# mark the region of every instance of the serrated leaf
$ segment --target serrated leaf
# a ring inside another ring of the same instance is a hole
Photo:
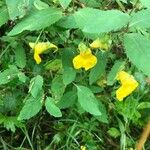
[[[129,26],[131,28],[150,28],[150,10],[148,9],[144,10],[142,10],[138,12],[133,14],[131,18],[131,20]]]
[[[118,60],[116,61],[115,62],[112,68],[111,69],[111,70],[108,75],[107,80],[107,85],[113,85],[115,81],[117,74],[121,69],[123,69],[125,62],[123,61]]]
[[[26,56],[24,48],[19,44],[19,46],[18,44],[15,50],[15,55],[16,65],[21,68],[24,68],[26,65]]]
[[[150,109],[150,102],[142,102],[138,105],[138,109]]]
[[[134,65],[146,75],[150,76],[150,60],[149,62],[150,58],[150,40],[143,36],[143,35],[134,33],[132,34],[126,34],[124,38],[124,43],[127,56]]]
[[[8,34],[10,36],[12,36],[20,33],[26,30],[34,31],[35,30],[39,30],[47,27],[53,24],[57,21],[62,17],[62,12],[55,8],[47,8],[49,9],[45,9],[33,12],[29,15],[22,19]]]
[[[100,52],[98,52],[96,56],[98,61],[97,62],[96,66],[92,69],[89,75],[89,81],[90,85],[97,81],[100,77],[104,74],[107,60],[107,56],[106,53]]]
[[[63,8],[66,9],[71,2],[73,0],[59,0],[60,3]]]
[[[41,92],[43,84],[43,77],[39,75],[37,75],[37,76],[32,79],[31,78],[29,89],[29,93],[31,93],[31,94],[35,99],[40,92]]]
[[[61,109],[65,109],[71,107],[76,101],[77,97],[77,93],[75,91],[72,91],[65,93],[61,99],[57,104],[57,106]]]
[[[50,97],[47,97],[46,102],[45,100],[45,105],[46,109],[52,116],[57,117],[62,117],[62,114],[59,108],[59,106],[58,108],[54,102],[54,99]]]
[[[9,17],[7,7],[4,6],[0,8],[0,27],[4,24],[9,20]]]
[[[22,16],[26,15],[26,13],[30,10],[31,6],[31,5],[34,0],[27,0],[29,1],[25,0],[6,0],[6,2],[10,18],[12,20],[16,19],[16,17],[24,17]]]
[[[128,24],[129,18],[128,14],[122,13],[121,11],[117,10],[110,10],[104,11],[96,9],[90,8],[84,8],[82,9],[81,9],[74,14],[75,19],[79,28],[84,32],[91,33],[96,33],[96,34],[108,32],[113,31],[115,31],[123,27]]]
[[[17,77],[17,76],[19,72],[19,71],[16,66],[11,65],[10,67],[9,65],[9,69],[7,69],[2,72],[0,72],[0,85],[6,84],[7,83],[11,81],[16,77]]]
[[[101,115],[101,111],[100,111],[98,102],[96,98],[90,89],[84,86],[77,86],[77,89],[78,101],[82,108],[86,111],[93,115],[99,116]]]
[[[20,112],[19,117],[18,115],[18,120],[20,120],[29,119],[37,114],[42,108],[42,98],[43,94],[42,92],[36,97],[38,98],[35,98],[31,96],[27,99],[26,100],[26,101],[23,107]]]

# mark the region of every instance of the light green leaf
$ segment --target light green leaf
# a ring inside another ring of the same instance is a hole
[[[54,99],[56,100],[60,100],[63,95],[64,91],[65,91],[65,87],[66,87],[63,82],[62,76],[57,76],[53,79],[51,87],[52,94],[52,97],[56,98]]]
[[[19,72],[18,75],[19,81],[23,82],[24,83],[25,83],[27,78],[23,72]]]
[[[116,61],[115,62],[112,68],[111,69],[111,70],[108,75],[107,80],[107,85],[111,85],[111,87],[114,83],[118,72],[123,69],[123,68],[125,64],[125,62],[123,61],[118,60]]]
[[[20,112],[19,117],[18,115],[18,120],[20,120],[29,119],[37,114],[42,108],[42,99],[43,93],[41,93],[36,97],[38,98],[35,98],[31,96],[27,99],[26,100],[26,101],[21,111]]]
[[[76,72],[74,68],[70,67],[66,67],[63,72],[63,83],[66,85],[70,84],[71,82],[75,80],[76,74]]]
[[[31,94],[35,99],[40,92],[41,92],[43,84],[43,77],[39,75],[37,75],[37,76],[31,79],[29,89],[29,93],[31,93]]]
[[[123,27],[127,24],[129,20],[129,16],[127,14],[120,12],[122,11],[116,10],[110,10],[104,11],[96,9],[90,8],[84,8],[82,9],[81,9],[74,14],[75,19],[79,28],[84,32],[91,33],[95,33],[97,34],[106,32],[115,31]]]
[[[131,20],[129,25],[130,29],[131,27],[134,28],[132,27],[137,28],[150,28],[150,10],[148,9],[144,10],[142,10],[138,12],[133,14],[131,18]]]
[[[11,65],[10,67],[9,65],[9,69],[7,69],[2,72],[0,72],[0,85],[6,84],[7,83],[11,81],[15,78],[16,78],[19,72],[19,71],[16,66]]]
[[[150,1],[148,0],[140,0],[140,1],[144,7],[149,8],[150,8]]]
[[[57,104],[57,106],[61,109],[65,109],[71,107],[76,101],[77,97],[77,93],[74,91],[70,91],[66,93],[65,93],[61,99]]]
[[[143,73],[149,76],[150,74],[150,60],[149,62],[150,58],[150,40],[143,36],[143,35],[134,33],[132,34],[126,34],[124,38],[124,43],[127,56],[130,60],[139,70],[143,71]]]
[[[34,31],[35,30],[39,30],[47,27],[53,24],[57,21],[62,17],[62,12],[55,8],[47,8],[49,9],[45,9],[37,11],[34,12],[24,18],[7,34],[10,36],[12,36],[18,34],[26,30]]]
[[[84,86],[77,86],[77,90],[78,100],[79,103],[83,109],[91,114],[98,116],[99,116],[101,115],[101,111],[100,111],[98,102],[96,98],[90,89]]]
[[[107,57],[106,53],[100,52],[98,52],[96,56],[98,61],[97,62],[96,66],[92,69],[89,75],[89,81],[90,85],[97,81],[100,77],[101,79],[101,76],[105,73],[105,69],[106,65]]]
[[[66,9],[72,0],[59,0],[60,3],[63,8]]]
[[[49,6],[47,3],[46,3],[40,0],[34,0],[34,6],[39,10],[45,9],[50,7]]]
[[[0,27],[8,21],[9,19],[8,11],[6,7],[4,6],[0,8]]]
[[[30,10],[31,6],[31,5],[34,0],[6,0],[6,2],[10,18],[12,20],[16,19],[16,17],[20,17],[20,18],[24,16],[25,14],[26,16],[26,13]]]
[[[57,117],[62,117],[62,114],[60,110],[56,105],[54,102],[54,99],[50,97],[47,97],[46,102],[45,100],[45,105],[46,109],[52,116]]]
[[[26,65],[26,56],[24,48],[19,44],[19,46],[18,44],[15,50],[15,55],[16,65],[21,68],[24,68]]]

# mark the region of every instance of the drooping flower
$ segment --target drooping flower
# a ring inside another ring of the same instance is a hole
[[[119,101],[121,101],[126,97],[132,93],[138,86],[139,85],[137,81],[135,80],[133,76],[124,71],[120,71],[117,76],[117,79],[120,80],[121,84],[121,86],[116,92],[116,96]]]
[[[75,57],[74,56],[73,62],[74,68],[76,69],[85,68],[83,69],[87,70],[94,67],[96,65],[97,61],[97,60],[96,56],[94,56],[89,48],[83,51],[80,51],[80,54]]]
[[[42,60],[41,59],[40,54],[44,53],[45,52],[49,49],[52,48],[57,49],[59,48],[55,45],[49,42],[40,42],[36,43],[29,43],[29,45],[34,51],[34,58],[37,64],[40,64]]]

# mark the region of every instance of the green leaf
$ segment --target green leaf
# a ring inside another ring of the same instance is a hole
[[[138,109],[150,109],[150,102],[142,102],[138,105]]]
[[[4,24],[9,20],[9,17],[7,7],[4,6],[0,8],[0,27]]]
[[[59,108],[59,106],[58,108],[54,102],[54,99],[50,97],[47,97],[46,102],[45,100],[45,105],[46,109],[52,116],[57,117],[62,117],[62,114]]]
[[[76,72],[74,68],[70,67],[66,67],[63,72],[63,83],[66,85],[70,84],[71,82],[75,80],[76,76]]]
[[[143,73],[149,76],[150,74],[150,60],[149,62],[150,58],[150,40],[143,36],[144,35],[138,34],[126,34],[124,38],[124,42],[126,53],[131,62],[140,70],[144,72]]]
[[[24,83],[25,83],[27,78],[23,72],[19,72],[18,75],[19,81],[23,82]]]
[[[20,17],[20,18],[24,16],[25,14],[26,16],[26,13],[30,10],[31,6],[31,5],[34,0],[27,0],[29,1],[23,0],[6,0],[6,2],[10,18],[12,20],[16,19],[16,17]]]
[[[144,7],[149,8],[150,8],[150,1],[148,0],[140,0],[140,1]]]
[[[100,77],[101,79],[101,76],[105,73],[105,69],[107,60],[107,56],[106,53],[100,52],[98,52],[96,56],[98,61],[97,62],[96,66],[92,69],[89,75],[89,81],[90,85],[97,81]]]
[[[65,87],[66,87],[63,82],[62,77],[63,76],[57,76],[53,79],[51,87],[52,94],[52,97],[56,98],[54,99],[56,100],[60,100],[63,95],[64,91],[65,91]]]
[[[104,11],[96,9],[90,8],[84,8],[82,9],[81,9],[74,14],[75,19],[79,28],[84,32],[91,33],[97,33],[95,34],[101,33],[113,31],[115,31],[123,27],[128,24],[129,18],[128,14],[122,13],[121,11],[117,10],[110,10]]]
[[[34,6],[39,10],[45,9],[50,7],[49,6],[47,3],[46,3],[40,0],[34,0]]]
[[[61,109],[65,109],[71,107],[76,101],[77,97],[77,93],[75,91],[72,91],[65,93],[61,99],[57,104],[57,106]]]
[[[59,0],[60,3],[63,8],[66,9],[68,7],[72,0]]]
[[[16,126],[19,127],[24,127],[24,126],[21,122],[17,120],[17,117],[7,116],[3,116],[5,115],[0,114],[0,124],[2,124],[3,123],[5,128],[8,130],[12,130],[10,131],[15,132],[16,128]]]
[[[37,76],[31,79],[29,89],[29,93],[31,93],[31,94],[35,99],[40,92],[41,92],[43,84],[43,77],[39,75],[37,75]]]
[[[108,75],[107,80],[107,85],[111,85],[111,87],[114,83],[118,72],[123,69],[123,68],[125,64],[125,62],[123,61],[118,60],[116,61],[115,62],[112,68],[111,69],[111,70]]]
[[[77,86],[77,89],[78,101],[82,108],[86,111],[93,115],[99,116],[101,115],[101,111],[100,111],[98,102],[96,98],[90,89],[84,86]]]
[[[19,44],[19,46],[18,44],[15,50],[15,55],[16,65],[21,68],[24,68],[26,65],[26,56],[24,48]]]
[[[34,31],[35,30],[39,30],[47,27],[53,24],[57,21],[62,17],[62,12],[55,8],[47,8],[49,9],[45,9],[37,11],[34,12],[24,18],[7,34],[10,36],[12,36],[18,34],[26,30]]]
[[[9,69],[7,69],[2,72],[0,72],[0,85],[6,84],[7,83],[11,81],[15,78],[16,78],[19,72],[19,71],[16,66],[11,65],[10,67],[9,65]]]
[[[133,14],[131,18],[131,20],[129,26],[131,28],[150,28],[150,10],[148,9],[144,10],[142,10],[138,12]]]
[[[27,99],[26,100],[26,101],[21,111],[20,112],[19,117],[18,115],[18,120],[20,120],[29,119],[37,114],[42,108],[42,102],[43,92],[42,92],[36,97],[38,98],[35,98],[31,96]]]

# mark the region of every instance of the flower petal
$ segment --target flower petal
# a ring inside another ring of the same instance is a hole
[[[120,71],[118,74],[118,81],[119,79],[122,85],[116,92],[116,96],[119,101],[121,101],[126,97],[132,93],[138,86],[139,85],[137,81],[135,80],[133,76],[129,74],[124,71]]]
[[[34,59],[38,65],[39,64],[40,64],[42,60],[41,59],[40,55],[36,53],[34,53]]]

